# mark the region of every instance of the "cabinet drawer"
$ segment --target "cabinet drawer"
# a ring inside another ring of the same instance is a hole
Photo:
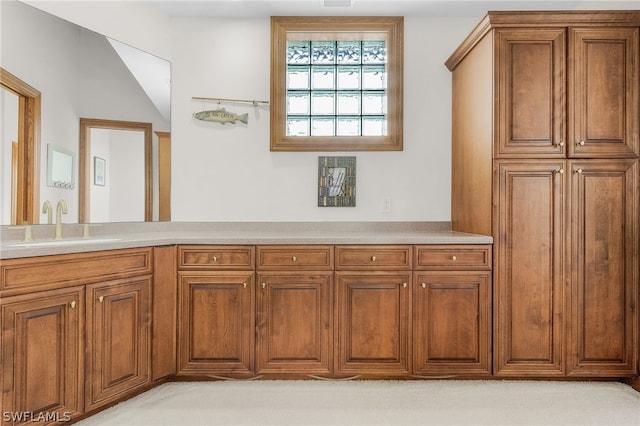
[[[83,253],[44,256],[40,257],[3,260],[0,266],[0,296],[6,296],[38,290],[61,288],[76,285],[127,277],[151,274],[153,270],[152,248],[141,248],[139,249],[130,249]]]
[[[255,262],[254,251],[254,246],[179,246],[178,251],[179,269],[184,270],[253,270]]]
[[[266,270],[333,270],[334,257],[333,246],[317,245],[319,246],[257,246],[257,269]]]
[[[411,246],[385,245],[359,245],[355,246],[336,246],[336,270],[367,270],[371,269],[404,270],[410,270],[412,265],[411,250]]]
[[[445,245],[443,246],[415,246],[414,253],[414,260],[415,270],[491,270],[492,265],[491,256],[491,245]]]

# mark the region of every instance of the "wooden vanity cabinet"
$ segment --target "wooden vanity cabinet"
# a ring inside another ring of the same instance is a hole
[[[86,387],[85,410],[89,411],[120,399],[142,386],[150,383],[151,347],[151,276],[144,276],[86,285],[86,376]]]
[[[580,12],[490,12],[445,63],[453,73],[452,186],[452,229],[494,236],[494,375],[501,377],[556,377],[565,375],[591,377],[620,377],[638,374],[638,244],[638,158],[640,151],[640,11],[588,11]]]
[[[298,245],[294,246],[281,245],[277,246],[256,246],[257,263],[256,318],[256,375],[268,374],[277,376],[281,374],[294,375],[330,375],[333,371],[333,274],[334,252],[333,246],[317,245]]]
[[[417,376],[436,376],[440,377],[459,376],[490,376],[492,372],[491,344],[492,340],[492,301],[491,246],[446,246],[415,246],[413,298],[412,373]]]
[[[150,382],[150,299],[153,264],[151,248],[142,248],[4,260],[0,265],[0,308],[2,312],[2,412],[18,413],[23,412],[43,413],[45,420],[41,422],[24,421],[25,424],[44,424],[68,421],[116,399],[123,398],[139,390]]]
[[[0,304],[2,325],[2,377],[1,424],[46,424],[52,421],[68,421],[84,413],[84,347],[83,343],[84,321],[84,288],[80,286],[4,298]],[[33,418],[17,418],[13,421],[7,421],[5,413],[13,416],[33,412]],[[31,421],[38,418],[46,419],[38,422]]]
[[[336,364],[335,373],[340,376],[361,374],[394,377],[410,375],[411,308],[412,258],[411,246],[386,245],[380,246],[336,246],[336,339],[334,354]]]
[[[244,378],[253,376],[254,368],[255,336],[254,256],[255,250],[253,246],[178,246],[178,375],[199,375]]]

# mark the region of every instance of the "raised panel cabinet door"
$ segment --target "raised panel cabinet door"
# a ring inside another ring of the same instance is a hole
[[[84,290],[78,287],[61,290],[45,291],[30,295],[7,298],[1,303],[2,321],[2,389],[1,424],[19,424],[40,425],[68,421],[83,413],[84,376],[83,371],[83,344]]]
[[[374,374],[384,376],[404,376],[409,374],[409,351],[410,331],[409,327],[411,292],[411,272],[385,272],[336,272],[336,326],[337,344],[335,348],[336,374],[343,375]]]
[[[121,398],[150,382],[151,332],[150,326],[151,276],[146,276],[93,284],[86,287],[87,309],[87,345],[85,401],[85,410],[89,411]]]
[[[254,272],[179,272],[178,338],[178,375],[215,375],[241,377],[249,377],[253,375],[254,354]]]
[[[495,163],[497,191],[494,243],[495,262],[494,275],[494,375],[499,376],[552,376],[564,374],[562,309],[563,309],[564,198],[565,160],[501,160]]]
[[[413,296],[413,366],[412,370],[414,375],[474,375],[491,376],[491,272],[417,272],[414,277]]]
[[[496,29],[495,34],[495,45],[497,104],[497,132],[495,152],[497,158],[522,157],[563,157],[565,150],[565,66],[565,29]]]
[[[569,119],[572,124],[569,128],[569,156],[575,158],[597,157],[604,158],[637,157],[640,152],[639,129],[640,112],[639,99],[640,73],[640,56],[639,27],[625,28],[573,28],[569,30]]]
[[[637,308],[638,300],[638,160],[578,160],[570,162],[571,174],[571,247],[570,251],[571,273],[570,326],[569,374],[589,376],[598,375],[609,377],[636,374],[638,318]]]
[[[332,324],[333,272],[319,272],[289,273],[270,272],[258,274],[256,296],[256,325],[257,329],[256,356],[256,374],[265,374],[292,373],[296,374],[325,375],[331,374],[333,365],[331,348],[333,343]]]

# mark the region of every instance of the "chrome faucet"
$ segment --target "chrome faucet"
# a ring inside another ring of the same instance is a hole
[[[62,239],[62,221],[61,214],[67,214],[67,205],[65,201],[61,199],[57,204],[56,211],[56,219],[55,236],[55,240],[59,240]]]
[[[42,214],[47,214],[47,224],[52,224],[52,207],[50,202],[49,201],[45,201],[43,205],[42,212]]]

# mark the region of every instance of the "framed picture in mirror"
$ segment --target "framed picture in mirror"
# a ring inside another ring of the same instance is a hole
[[[106,164],[106,160],[102,158],[96,156],[94,159],[94,185],[101,186],[105,186]]]

